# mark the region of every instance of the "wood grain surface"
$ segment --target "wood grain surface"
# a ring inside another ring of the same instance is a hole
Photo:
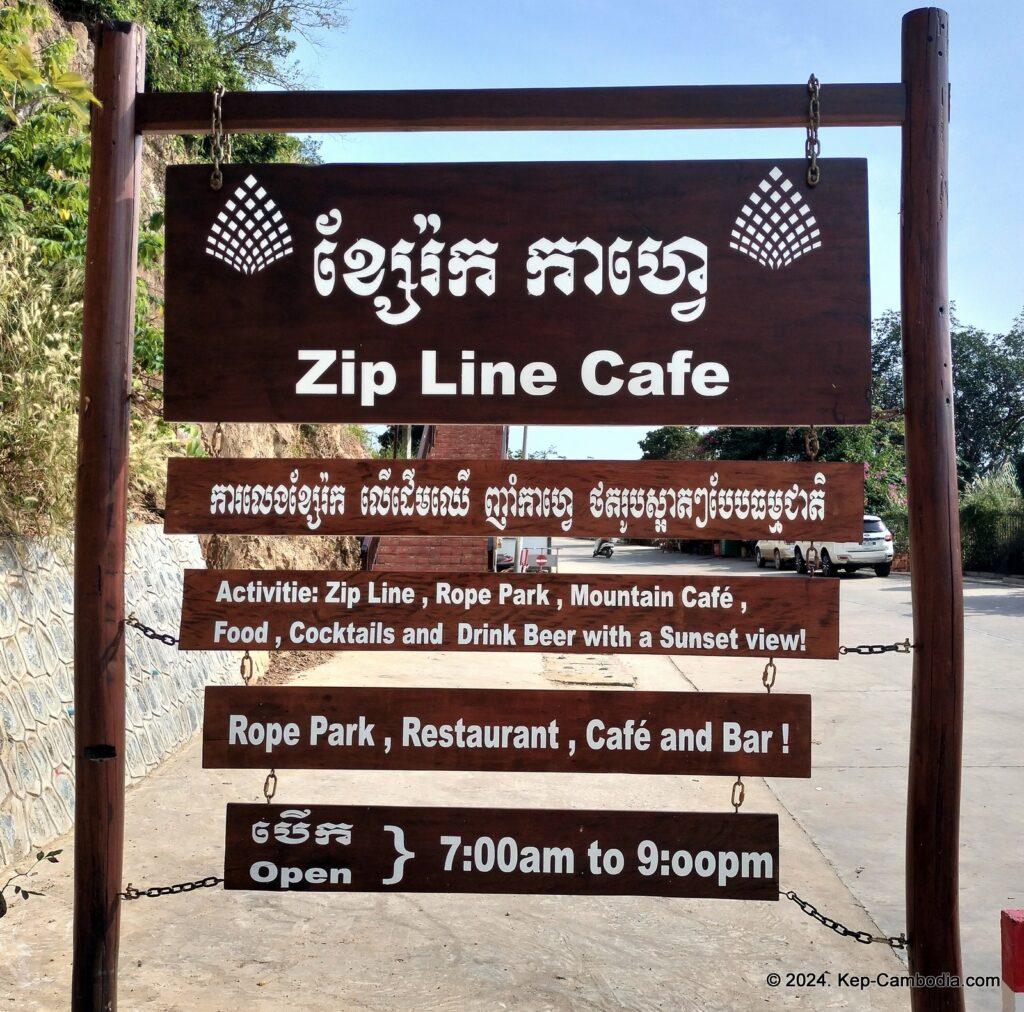
[[[801,84],[691,85],[573,88],[443,89],[426,90],[229,92],[223,96],[224,132],[329,132],[503,130],[655,129],[773,127],[805,127],[807,120],[807,85]],[[905,88],[899,83],[825,83],[821,84],[822,123],[828,126],[897,126],[903,122],[906,103]],[[209,92],[190,93],[148,93],[141,95],[135,128],[147,134],[174,133],[202,134],[211,132]]]
[[[584,653],[615,653],[830,659],[838,657],[839,581],[774,575],[745,577],[527,574],[319,571],[202,570],[186,569],[180,635],[180,649],[364,649],[479,650]]]
[[[907,804],[906,897],[909,967],[918,980],[911,990],[912,1012],[961,1012],[966,1006],[963,986],[927,987],[929,977],[963,980],[959,903],[961,792],[964,721],[964,606],[951,344],[948,260],[950,109],[950,15],[936,7],[908,12],[903,19],[902,64],[908,99],[908,118],[902,136],[901,292],[909,534],[911,545],[933,547],[916,552],[911,574],[914,649]]]
[[[644,424],[864,424],[870,419],[870,371],[866,161],[825,158],[820,185],[807,191],[804,160],[709,162],[523,163],[285,166],[225,166],[223,191],[212,191],[206,166],[172,166],[167,173],[165,352],[165,418],[178,421],[409,422]],[[207,237],[223,211],[225,228],[264,213],[272,201],[276,237],[286,225],[290,253],[266,265],[230,264],[207,253]],[[731,248],[734,231],[780,248],[800,229],[821,245],[771,267]],[[530,250],[536,242],[581,243],[569,257],[573,270],[550,269],[541,291],[530,290]],[[493,291],[484,291],[477,266],[450,260],[460,243],[495,243]],[[302,355],[333,356],[314,389],[301,389],[312,363]],[[505,362],[510,374],[486,390],[483,362]],[[667,249],[684,237],[703,245],[704,255]],[[342,362],[350,351],[353,382],[346,388]],[[679,355],[677,381],[669,381],[667,364]],[[588,356],[597,354],[593,382],[586,380]]]
[[[416,808],[308,805],[229,804],[226,812],[225,889],[357,892],[413,892],[667,896],[778,901],[778,815],[771,814],[693,813],[527,809]]]
[[[864,502],[862,465],[854,463],[714,461],[525,461],[469,460],[408,461],[226,458],[208,459],[171,457],[169,461],[165,527],[167,533],[438,535],[452,536],[547,535],[696,539],[861,540]]]
[[[794,694],[621,691],[598,689],[525,690],[286,686],[206,687],[202,764],[207,768],[441,770],[774,776],[804,778],[811,776],[811,696]]]

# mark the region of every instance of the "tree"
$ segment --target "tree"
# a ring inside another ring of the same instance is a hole
[[[952,362],[959,479],[962,488],[979,477],[992,473],[1008,463],[1019,467],[1024,460],[1024,315],[1022,311],[1006,335],[990,334],[974,327],[960,325],[951,312]],[[876,402],[881,408],[903,411],[901,328],[899,314],[889,312],[875,322],[873,352],[875,380],[874,393]]]
[[[855,462],[864,464],[865,507],[868,511],[882,514],[906,508],[906,491],[904,431],[902,419],[892,420],[876,416],[868,426],[826,427],[816,430],[819,442],[817,460],[829,462]],[[710,459],[799,461],[807,459],[807,428],[730,427],[713,430],[704,436],[703,445]]]
[[[404,459],[404,430],[407,426],[394,425],[388,427],[377,436],[380,457],[385,458],[397,457],[400,452]],[[411,457],[417,457],[419,450],[419,446],[426,426],[413,424],[411,436]]]
[[[294,50],[296,35],[315,44],[320,33],[338,30],[346,26],[348,20],[342,0],[216,0],[206,0],[199,5],[216,49],[234,62],[248,79],[292,88],[303,80],[295,65],[287,62]]]
[[[702,445],[702,436],[696,428],[681,426],[665,426],[648,432],[638,444],[642,451],[641,460],[685,460],[704,459],[707,455]]]
[[[546,449],[533,450],[527,452],[527,460],[564,460],[567,458],[562,454],[558,453],[557,448],[551,445]],[[509,449],[508,454],[508,460],[518,460],[522,459],[522,449]]]
[[[37,57],[29,42],[29,34],[41,32],[49,26],[50,18],[46,9],[26,0],[0,8],[0,142],[49,105],[76,117],[80,125],[88,121],[88,104],[97,102],[81,76],[68,70],[68,61],[74,50],[74,41],[69,38],[45,46]]]

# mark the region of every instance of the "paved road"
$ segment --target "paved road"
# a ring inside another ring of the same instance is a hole
[[[790,904],[624,898],[461,896],[402,894],[260,894],[211,890],[125,904],[122,919],[120,1007],[133,1010],[388,1010],[611,1010],[907,1009],[906,990],[838,986],[838,974],[899,974],[903,967],[885,946],[862,946],[825,930]],[[780,815],[780,863],[784,883],[852,927],[895,933],[902,929],[902,835],[910,666],[906,657],[779,663],[779,688],[814,693],[816,771],[811,781],[750,781],[746,808]],[[972,974],[998,971],[998,910],[1022,901],[1019,862],[1021,832],[1019,732],[1023,696],[1014,676],[1021,647],[1021,590],[973,583],[968,593],[969,686],[963,880],[966,965]],[[280,802],[721,811],[728,803],[726,778],[494,774],[283,771],[276,801]],[[141,886],[178,882],[220,873],[225,803],[260,800],[264,772],[204,770],[196,742],[129,794],[124,878]],[[71,839],[60,864],[46,868],[46,897],[15,905],[0,924],[0,1007],[23,1010],[67,1008],[71,915]],[[300,679],[308,685],[371,684],[558,688],[568,661],[551,655],[360,653],[338,654]],[[760,662],[653,657],[579,659],[569,678],[659,690],[760,689]],[[902,640],[910,629],[908,581],[897,576],[842,580],[842,638],[847,642]],[[592,560],[587,544],[569,542],[562,552],[562,571],[683,571],[695,568],[729,577],[755,571],[745,562],[664,555],[649,549],[620,549],[612,560]],[[831,988],[766,985],[770,973],[830,971]],[[970,993],[970,1009],[997,1008],[997,991]],[[765,579],[797,579],[768,571]]]
[[[772,779],[770,787],[886,934],[898,934],[905,926],[904,881],[904,831],[909,742],[911,660],[907,655],[890,654],[872,657],[846,656],[835,662],[778,661],[778,689],[813,693],[814,734],[813,777],[809,781]],[[961,837],[961,916],[965,974],[999,974],[999,910],[1024,906],[1024,671],[1024,583],[969,577],[965,587],[965,645],[966,667],[964,761]],[[912,637],[910,580],[898,573],[883,579],[861,572],[841,578],[841,643],[890,643]],[[594,560],[585,543],[565,541],[560,556],[560,571],[710,572],[791,580],[800,578],[790,571],[758,570],[747,560],[665,554],[651,549],[619,547],[611,560]],[[749,690],[757,686],[762,665],[752,660],[679,658],[675,662],[694,687],[701,690]],[[995,1009],[1001,1007],[997,990],[970,992],[968,1008]]]

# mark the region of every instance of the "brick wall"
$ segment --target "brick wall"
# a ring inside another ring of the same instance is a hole
[[[504,457],[506,430],[504,426],[449,425],[436,427],[433,445],[430,454],[430,459],[457,459],[461,458],[500,459]]]
[[[374,570],[449,571],[484,572],[487,568],[487,538],[432,537],[381,537],[373,567]],[[506,440],[506,429],[502,426],[441,425],[435,428],[433,445],[429,454],[429,459],[501,459],[504,455]]]

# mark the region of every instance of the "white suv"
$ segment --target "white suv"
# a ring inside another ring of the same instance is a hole
[[[813,543],[818,552],[821,576],[837,576],[840,569],[850,573],[865,567],[872,567],[877,576],[886,577],[890,574],[894,551],[892,534],[880,518],[873,515],[864,515],[862,542],[843,542],[821,541]],[[797,572],[806,573],[806,558],[812,542],[800,541],[795,544],[794,555]]]

